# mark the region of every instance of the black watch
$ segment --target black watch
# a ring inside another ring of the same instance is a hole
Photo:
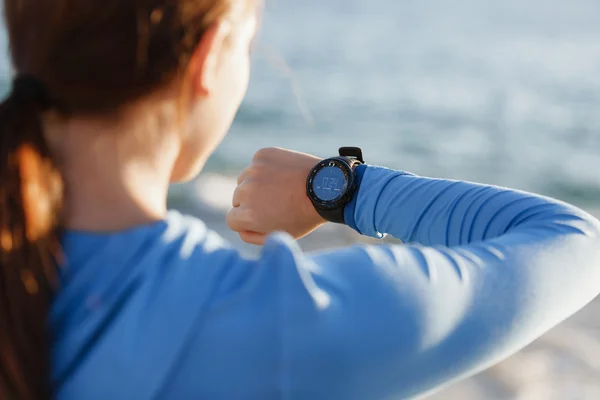
[[[344,211],[345,206],[350,203],[357,189],[357,180],[354,169],[359,165],[364,163],[362,152],[361,148],[353,147],[343,147],[339,149],[339,156],[323,160],[314,167],[309,174],[307,180],[307,194],[318,213],[327,221],[341,224],[345,224]]]

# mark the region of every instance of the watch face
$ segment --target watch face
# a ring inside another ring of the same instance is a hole
[[[313,191],[316,197],[323,201],[334,201],[344,195],[347,189],[348,183],[344,171],[335,164],[331,165],[331,164],[322,168],[315,174],[312,185]]]

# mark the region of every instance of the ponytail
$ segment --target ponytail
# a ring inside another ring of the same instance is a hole
[[[63,197],[62,179],[54,162],[43,134],[42,113],[51,106],[41,84],[34,78],[24,76],[15,78],[12,92],[6,100],[0,104],[0,370],[0,400],[45,400],[53,397],[50,381],[50,334],[47,321],[54,291],[58,282],[57,259],[59,248],[59,218]]]

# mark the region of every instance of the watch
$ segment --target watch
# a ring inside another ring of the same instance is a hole
[[[327,221],[341,224],[345,224],[344,211],[345,206],[352,201],[354,195],[357,190],[357,179],[354,171],[357,166],[364,163],[362,151],[359,147],[343,147],[339,149],[339,156],[326,159],[318,163],[310,172],[307,179],[307,195],[318,213]]]

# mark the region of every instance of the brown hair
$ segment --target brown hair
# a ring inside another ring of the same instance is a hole
[[[80,114],[95,114],[107,112],[149,94],[182,74],[202,35],[216,20],[227,13],[232,0],[3,0],[12,60],[17,76],[13,83],[13,90],[0,106],[0,325],[0,399],[50,399],[53,391],[50,381],[50,335],[47,328],[47,316],[58,279],[60,224],[59,216],[63,205],[63,181],[43,134],[43,112],[52,109],[65,116]]]

